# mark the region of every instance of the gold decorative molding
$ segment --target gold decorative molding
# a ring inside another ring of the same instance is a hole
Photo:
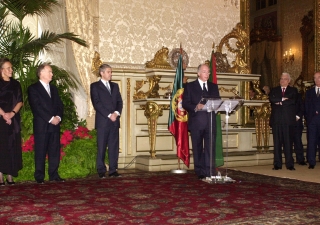
[[[130,141],[131,139],[131,107],[130,109],[131,103],[131,95],[130,97],[131,89],[131,79],[129,78],[127,78],[127,113],[126,117],[127,119],[126,124],[127,136],[127,138],[128,136]],[[128,141],[127,144],[127,152],[130,156],[132,154],[132,150],[131,143],[132,142]]]
[[[92,73],[96,75],[98,78],[99,74],[99,68],[103,63],[100,57],[100,54],[96,51],[95,50],[94,56],[92,60],[92,64],[91,69]]]
[[[217,47],[217,52],[222,52],[224,46],[226,47],[228,51],[234,54],[235,54],[235,59],[232,63],[233,65],[229,70],[228,72],[242,74],[248,74],[250,73],[250,69],[246,61],[245,54],[247,48],[249,48],[249,37],[247,33],[243,28],[241,24],[242,23],[238,23],[234,29],[228,34],[222,38],[219,45]],[[236,48],[231,47],[229,41],[233,39],[236,39]]]
[[[269,123],[271,112],[271,107],[270,103],[265,103],[260,107],[252,107],[254,108],[255,126],[256,134],[257,148],[259,152],[261,152],[263,148],[265,152],[267,152],[269,148],[269,144],[270,128]]]
[[[263,93],[260,88],[260,80],[254,80],[252,81],[251,81],[253,85],[253,89],[255,93],[254,99],[259,100],[265,100],[269,99],[269,96]],[[247,93],[249,93],[249,90],[247,90]]]
[[[244,30],[247,34],[250,34],[250,0],[241,0],[240,3],[240,19],[242,26]],[[244,60],[249,66],[250,69],[250,48],[248,47],[244,50],[243,55]]]
[[[224,92],[229,93],[237,93],[238,92],[236,88],[234,87],[230,88],[230,89],[223,87],[219,87],[219,92],[222,93]]]
[[[165,109],[169,109],[170,105],[159,105],[156,103],[151,101],[147,101],[146,104],[147,105],[141,105],[140,107],[144,110],[144,114],[146,117],[148,122],[149,142],[150,146],[150,150],[151,158],[156,158],[156,149],[155,151],[156,141],[157,123],[158,117],[162,116],[163,114],[163,110]]]
[[[159,81],[160,81],[162,76],[160,75],[155,75],[151,77],[148,77],[148,80],[136,81],[135,94],[134,92],[133,99],[135,100],[139,100],[149,98],[160,98],[160,96],[158,92],[159,90]],[[148,82],[149,83],[149,87],[147,91],[145,92],[141,91],[137,91],[144,87],[142,86]]]
[[[169,49],[165,47],[162,47],[161,49],[157,51],[154,57],[151,61],[147,61],[146,64],[146,68],[166,69],[172,69],[172,68],[168,61]]]

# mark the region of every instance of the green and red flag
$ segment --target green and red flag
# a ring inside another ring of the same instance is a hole
[[[187,127],[188,116],[187,111],[182,108],[182,102],[184,89],[183,86],[183,79],[184,75],[182,55],[180,54],[177,66],[175,78],[173,86],[172,94],[172,98],[170,104],[169,116],[168,123],[168,129],[175,138],[177,149],[177,154],[178,158],[182,160],[187,167],[189,167],[190,161],[189,146],[188,125]]]
[[[221,115],[219,112],[216,116],[216,146],[215,151],[216,149],[215,160],[215,166],[218,167],[222,166],[224,165],[223,150],[222,133],[221,122]],[[211,54],[210,65],[210,74],[209,81],[213,83],[217,84],[216,64],[216,58],[214,54],[214,49]]]

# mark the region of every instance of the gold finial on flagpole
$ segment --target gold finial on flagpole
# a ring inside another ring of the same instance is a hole
[[[212,49],[214,52],[215,45],[214,41],[212,45]]]

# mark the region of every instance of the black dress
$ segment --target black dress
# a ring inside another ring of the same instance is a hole
[[[12,119],[11,118],[12,122],[9,126],[4,119],[0,116],[0,172],[14,176],[18,176],[18,171],[22,169],[22,160],[21,137],[21,128],[20,121],[21,121],[19,112],[18,111]],[[16,80],[10,78],[10,81],[5,81],[0,78],[0,108],[5,112],[11,112],[18,102],[22,102],[22,92],[20,83]]]

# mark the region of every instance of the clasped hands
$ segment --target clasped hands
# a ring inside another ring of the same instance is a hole
[[[11,119],[14,115],[14,113],[12,112],[8,112],[10,113],[4,113],[2,116],[4,120],[5,120],[8,125],[11,125],[12,121]]]
[[[115,122],[118,116],[119,115],[115,112],[111,114],[109,118],[111,119],[111,121]]]
[[[277,105],[282,105],[282,102],[276,102],[278,103],[274,103]],[[288,100],[288,98],[283,97],[282,100],[283,101]]]
[[[58,125],[60,122],[60,118],[57,116],[53,117],[53,118],[51,122],[51,124],[56,125]]]

